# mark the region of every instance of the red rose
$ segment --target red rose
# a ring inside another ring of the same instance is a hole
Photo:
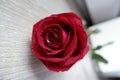
[[[79,60],[83,58],[88,51],[88,46],[87,44],[88,38],[82,24],[82,21],[76,14],[72,13],[64,13],[60,14],[52,15],[43,19],[35,24],[33,28],[32,39],[32,49],[34,53],[43,63],[47,68],[53,71],[65,71],[71,68],[73,64],[74,64]]]

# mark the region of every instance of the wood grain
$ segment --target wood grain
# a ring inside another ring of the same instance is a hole
[[[45,66],[34,56],[31,50],[31,38],[32,28],[35,23],[39,20],[53,13],[58,13],[70,11],[74,11],[68,5],[66,1],[67,0],[50,0],[52,1],[44,0],[0,0],[0,80],[89,80],[89,79],[93,80],[97,80],[97,76],[96,76],[94,71],[92,67],[91,61],[89,56],[87,57],[83,60],[77,63],[67,72],[60,72],[58,73],[47,70]]]

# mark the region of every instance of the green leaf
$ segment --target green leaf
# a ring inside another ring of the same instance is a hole
[[[92,34],[96,34],[100,32],[100,30],[98,29],[93,29],[95,30],[90,30],[88,34],[88,36],[91,36]]]
[[[102,62],[106,64],[108,63],[108,61],[100,55],[95,53],[92,54],[92,59],[96,60],[97,61]]]
[[[103,47],[100,45],[96,47],[93,49],[95,51],[101,49]]]
[[[98,50],[106,46],[113,44],[113,41],[112,41],[110,42],[109,42],[103,45],[98,45],[97,47],[93,48],[94,51]]]
[[[113,44],[113,41],[112,41],[110,42],[109,42],[103,45],[103,46],[107,46]]]

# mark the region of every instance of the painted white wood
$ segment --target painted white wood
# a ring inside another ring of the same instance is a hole
[[[97,53],[101,55],[107,59],[109,63],[107,64],[99,63],[99,66],[102,72],[105,77],[120,77],[120,62],[119,64],[120,58],[120,36],[119,38],[120,34],[120,17],[113,19],[99,24],[92,26],[91,25],[91,29],[95,29],[97,28],[101,31],[100,33],[96,35],[92,35],[91,37],[91,41],[92,41],[94,47],[98,45],[102,45],[107,43],[111,41],[113,41],[113,44],[110,45],[102,48],[102,49],[97,51]]]
[[[31,36],[33,24],[37,22],[39,20],[53,13],[69,12],[72,11],[78,13],[76,9],[72,9],[70,8],[70,4],[67,3],[68,0],[0,0],[0,80],[97,80],[97,77],[94,71],[90,57],[90,55],[88,55],[82,60],[75,64],[69,71],[65,72],[58,72],[60,73],[50,71],[46,69],[46,68],[33,54],[31,50]]]
[[[88,10],[93,23],[95,24],[109,20],[116,17],[120,15],[120,0],[85,0],[87,5]]]

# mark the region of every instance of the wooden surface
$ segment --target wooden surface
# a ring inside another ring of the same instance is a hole
[[[45,66],[34,56],[31,50],[31,36],[33,24],[37,22],[39,20],[51,14],[55,13],[68,12],[72,11],[78,13],[78,12],[75,7],[75,6],[72,2],[72,0],[0,0],[0,80],[97,80],[97,77],[94,71],[93,66],[91,63],[90,55],[88,54],[85,58],[74,65],[69,71],[65,72],[60,72],[58,73],[47,70]]]

